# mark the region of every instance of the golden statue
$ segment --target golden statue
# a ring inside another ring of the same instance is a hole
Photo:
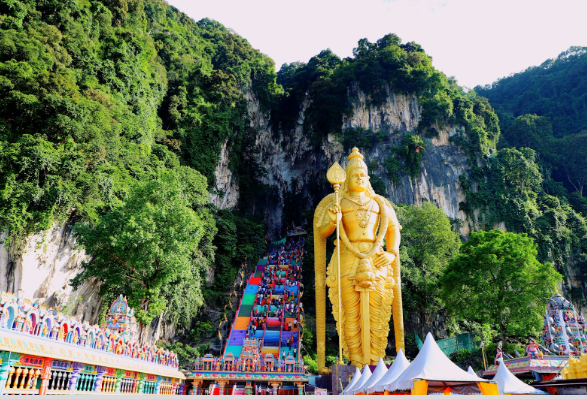
[[[325,360],[325,286],[329,286],[329,295],[337,325],[341,347],[352,365],[362,366],[366,364],[376,365],[381,357],[385,357],[385,349],[388,343],[389,323],[393,309],[396,349],[404,349],[404,337],[401,295],[401,282],[399,257],[400,227],[395,213],[389,201],[374,192],[370,184],[367,166],[357,148],[353,148],[345,172],[337,163],[329,170],[328,179],[334,185],[335,193],[329,195],[320,202],[314,214],[314,228],[318,362],[319,369],[324,372]],[[339,224],[340,239],[335,240],[336,248],[326,271],[326,238],[335,232]],[[340,183],[341,202],[337,201]],[[386,250],[382,250],[385,238]]]

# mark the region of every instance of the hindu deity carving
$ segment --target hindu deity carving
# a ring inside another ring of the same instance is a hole
[[[368,168],[357,148],[353,148],[347,163],[345,173],[341,173],[340,200],[337,204],[337,196],[330,194],[322,200],[316,209],[314,219],[315,261],[317,312],[318,367],[324,367],[325,337],[324,327],[325,307],[325,286],[329,286],[328,295],[333,306],[333,313],[339,327],[344,355],[355,365],[376,364],[381,357],[385,357],[385,349],[388,343],[389,323],[393,311],[396,349],[404,349],[404,338],[401,293],[400,263],[399,259],[400,227],[395,213],[389,201],[374,192],[369,181]],[[326,260],[325,239],[335,232],[338,218],[339,224],[340,242],[334,242],[338,247],[334,252],[327,269],[325,265]],[[337,252],[340,251],[340,280],[338,275],[339,261]],[[339,296],[341,301],[339,314]]]

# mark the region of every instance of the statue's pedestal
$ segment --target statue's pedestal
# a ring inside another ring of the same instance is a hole
[[[356,370],[356,366],[350,365],[340,365],[336,364],[331,366],[332,374],[331,372],[332,390],[332,394],[337,395],[349,384]]]

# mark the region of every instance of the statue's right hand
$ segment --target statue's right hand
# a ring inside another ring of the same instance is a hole
[[[337,215],[341,215],[341,210],[340,206],[336,204],[329,208],[328,209],[328,215],[332,224],[336,224],[337,219]]]

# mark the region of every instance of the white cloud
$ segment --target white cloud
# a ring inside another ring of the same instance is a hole
[[[341,57],[350,56],[359,39],[364,38],[374,41],[388,33],[395,33],[405,41],[414,41],[422,45],[426,52],[432,56],[435,67],[450,76],[455,76],[461,85],[471,87],[492,82],[499,78],[541,63],[574,45],[587,46],[587,31],[584,27],[584,19],[587,9],[585,0],[536,0],[530,1],[512,0],[298,0],[294,2],[279,0],[169,0],[170,3],[196,20],[206,17],[213,19],[232,29],[245,38],[255,47],[275,60],[277,67],[286,62],[306,61],[327,47]]]

